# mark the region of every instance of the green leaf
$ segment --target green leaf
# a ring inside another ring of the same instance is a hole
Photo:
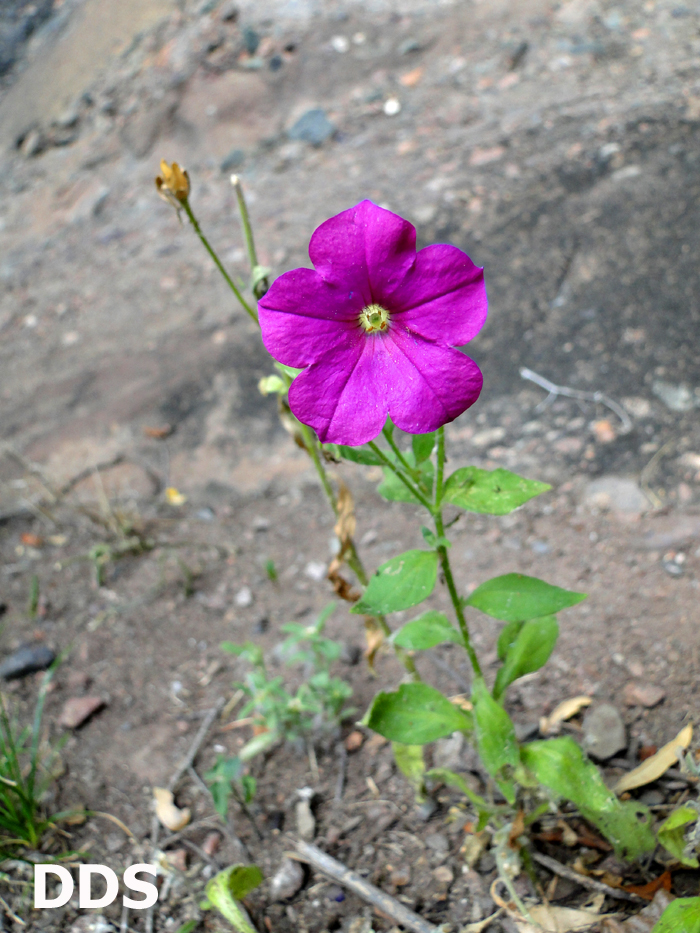
[[[534,775],[540,784],[575,804],[583,816],[595,825],[613,845],[618,856],[632,860],[654,849],[656,842],[651,826],[650,813],[646,807],[634,801],[623,802],[606,786],[597,767],[585,757],[581,749],[571,737],[562,737],[556,739],[531,742],[521,747],[521,758],[523,763]]]
[[[657,830],[658,841],[662,845],[684,865],[694,868],[699,868],[699,863],[696,857],[685,855],[686,842],[684,837],[687,826],[698,820],[698,811],[692,807],[686,806],[673,811],[663,824]]]
[[[276,374],[261,378],[258,384],[259,391],[264,396],[271,394],[283,394],[287,392],[287,387],[284,381]]]
[[[678,898],[668,905],[659,921],[652,929],[651,933],[700,933],[700,897],[688,897],[684,898]]]
[[[508,622],[524,621],[549,615],[574,605],[586,598],[586,594],[565,590],[535,578],[516,573],[511,573],[488,580],[476,589],[466,601],[465,605],[472,606],[493,617]]]
[[[449,476],[445,485],[442,501],[455,505],[468,511],[488,514],[501,515],[509,513],[530,499],[552,488],[549,484],[527,479],[502,468],[490,471],[470,466],[459,469]]]
[[[352,608],[351,612],[357,614],[383,615],[411,607],[421,602],[431,594],[436,584],[438,559],[436,551],[410,550],[397,556],[380,566],[372,578],[359,602]]]
[[[220,872],[209,881],[205,889],[207,898],[232,925],[238,933],[256,933],[236,900],[242,898],[261,883],[263,879],[262,873],[256,865],[233,865]]]
[[[503,707],[494,700],[487,688],[483,678],[477,677],[472,688],[472,700],[474,707],[475,734],[477,747],[484,766],[496,780],[507,801],[512,805],[515,801],[515,786],[509,776],[502,772],[507,765],[514,769],[519,764],[519,752],[513,723]]]
[[[549,615],[540,618],[529,620],[523,623],[509,623],[520,627],[515,640],[509,643],[503,666],[498,671],[493,692],[495,698],[500,699],[509,685],[517,679],[542,667],[550,657],[559,633],[559,627],[555,616]],[[499,637],[499,655],[500,657],[501,641]]]
[[[259,265],[257,265],[252,269],[251,284],[252,291],[254,291],[258,285],[270,276],[272,272],[271,268]]]
[[[422,745],[461,730],[469,730],[472,726],[471,719],[436,689],[424,683],[402,684],[396,692],[379,692],[375,697],[370,708],[361,722],[391,741],[409,745]]]
[[[428,546],[435,549],[442,547],[448,549],[452,547],[452,542],[447,538],[443,536],[438,537],[430,529],[425,526],[421,526],[421,533]]]
[[[436,432],[430,432],[430,433],[415,435],[412,436],[412,448],[415,458],[417,464],[427,460],[431,455],[435,445]]]
[[[497,643],[497,653],[499,660],[504,661],[509,650],[516,642],[519,634],[525,622],[521,620],[506,624],[501,631]]]
[[[417,802],[422,802],[426,796],[424,782],[424,778],[426,770],[422,745],[409,745],[397,742],[392,742],[392,749],[397,766],[408,780],[414,789]]]
[[[391,641],[397,646],[412,651],[429,649],[437,645],[448,641],[463,645],[463,641],[459,632],[444,614],[438,611],[430,610],[406,624],[391,636]]]
[[[192,933],[196,929],[199,924],[199,920],[189,920],[179,927],[176,933]]]
[[[336,459],[342,459],[364,465],[381,465],[383,460],[370,448],[366,446],[352,447],[343,445],[331,444],[324,444],[323,449],[327,451]]]
[[[292,380],[304,370],[287,366],[275,360],[274,366],[281,372],[289,376]]]

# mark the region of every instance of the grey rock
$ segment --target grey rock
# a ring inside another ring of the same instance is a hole
[[[630,478],[611,476],[602,477],[590,482],[583,497],[587,505],[605,509],[610,509],[623,513],[638,513],[650,510],[650,505],[646,497],[636,482]]]
[[[283,901],[292,898],[301,888],[304,882],[304,874],[302,866],[297,862],[289,858],[285,858],[280,867],[271,880],[270,885],[270,896],[273,901]]]
[[[55,653],[47,646],[42,644],[24,645],[0,663],[0,677],[6,680],[17,679],[48,668],[55,659]]]
[[[660,380],[655,380],[652,384],[652,392],[671,410],[677,412],[684,412],[700,406],[700,398],[687,386],[683,384],[676,385]]]
[[[336,133],[336,128],[327,117],[324,111],[319,108],[314,108],[303,114],[288,131],[287,136],[293,140],[305,141],[315,146],[320,146]]]
[[[296,822],[298,835],[304,840],[311,841],[315,837],[316,821],[311,809],[310,804],[308,799],[304,798],[297,802],[295,809]]]
[[[249,55],[254,55],[258,48],[260,43],[260,36],[252,27],[248,26],[243,29],[243,40],[246,50]]]
[[[435,768],[443,768],[454,771],[462,768],[462,754],[465,742],[464,735],[460,732],[455,732],[451,736],[439,739],[436,741],[433,752],[433,764]]]
[[[222,161],[220,165],[221,172],[225,174],[241,167],[245,160],[245,153],[242,149],[236,148],[231,151]]]
[[[615,707],[609,704],[601,704],[590,708],[583,719],[583,744],[591,756],[599,760],[606,760],[625,748],[627,744],[625,726],[619,713]]]
[[[441,857],[445,857],[448,855],[450,848],[450,842],[446,835],[439,833],[431,833],[425,837],[425,843],[435,854]]]

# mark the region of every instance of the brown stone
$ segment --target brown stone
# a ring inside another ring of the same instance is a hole
[[[666,693],[664,689],[654,684],[645,684],[634,682],[629,682],[624,689],[624,701],[627,706],[641,706],[647,708],[653,707],[660,703],[665,697]]]
[[[362,745],[364,741],[364,736],[360,731],[355,730],[348,735],[345,740],[345,747],[348,752],[353,752],[358,750]]]
[[[65,703],[59,718],[59,725],[72,729],[78,728],[86,722],[92,715],[105,706],[104,698],[97,696],[70,697]]]

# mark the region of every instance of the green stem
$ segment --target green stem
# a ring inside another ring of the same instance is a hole
[[[449,559],[448,550],[444,545],[437,548],[442,571],[459,625],[465,647],[475,676],[481,678],[483,676],[477,655],[471,642],[467,623],[460,598],[457,591]],[[440,427],[438,435],[437,462],[435,485],[435,503],[433,509],[436,533],[439,539],[445,536],[445,532],[441,504],[445,457],[445,449],[444,428]]]
[[[397,467],[374,442],[371,441],[367,444],[380,459],[384,465],[391,469],[394,473],[408,489],[415,498],[432,514],[434,514],[434,509],[433,505],[424,494],[420,492],[417,488]]]
[[[242,186],[237,175],[231,175],[231,183],[236,193],[238,206],[252,274],[254,275],[255,271],[259,264],[255,247],[252,227]],[[262,279],[260,282],[254,285],[254,293],[256,298],[260,298],[268,289],[267,279]]]
[[[408,463],[400,449],[396,443],[391,432],[383,428],[383,434],[385,438],[394,452],[399,462],[409,475],[415,478],[416,472]]]
[[[321,457],[318,439],[310,428],[297,419],[304,443],[312,459],[325,493],[333,512],[337,517],[338,509],[335,494],[324,466]],[[355,546],[354,542],[350,540],[350,551],[346,558],[347,563],[356,575],[361,585],[367,587],[369,579]],[[414,680],[420,680],[413,658],[403,649],[394,645],[396,655]],[[374,616],[386,638],[390,637],[392,632],[384,616],[378,615]]]
[[[249,316],[258,324],[258,317],[256,312],[245,300],[241,292],[225,269],[218,256],[203,233],[199,224],[187,200],[180,202],[188,218],[200,240],[209,254],[221,274],[241,305]]]

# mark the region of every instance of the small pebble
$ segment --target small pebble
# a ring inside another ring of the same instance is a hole
[[[308,799],[303,799],[297,802],[295,810],[297,829],[299,836],[306,841],[312,841],[315,835],[316,821],[311,809],[310,804]]]
[[[209,832],[202,844],[202,851],[211,858],[216,854],[220,846],[221,840],[221,835],[217,832]]]
[[[408,885],[411,880],[410,868],[407,865],[406,867],[394,870],[390,875],[390,880],[391,884],[398,888]]]
[[[319,108],[314,108],[303,114],[286,133],[290,139],[309,143],[315,146],[320,146],[335,135],[336,128],[327,117],[324,111]]]
[[[401,110],[401,105],[400,101],[396,98],[390,98],[385,101],[383,107],[383,111],[385,115],[389,116],[393,116],[398,114]]]
[[[321,582],[326,576],[327,568],[325,563],[317,561],[311,561],[305,566],[304,571],[305,575],[316,582]]]
[[[624,724],[619,713],[616,708],[609,704],[599,704],[588,709],[583,721],[584,746],[591,756],[599,760],[606,760],[626,747],[627,742]]]
[[[447,836],[441,833],[430,833],[425,838],[425,842],[428,847],[440,857],[445,857],[449,852],[450,844]]]
[[[92,715],[105,706],[105,702],[103,698],[99,696],[84,696],[69,698],[65,703],[59,717],[59,725],[71,729],[77,728],[84,724]]]
[[[653,684],[649,684],[630,682],[624,687],[624,698],[626,706],[639,706],[647,708],[651,708],[657,705],[665,698],[666,694],[664,689]]]
[[[248,586],[242,588],[235,594],[234,601],[237,607],[244,608],[249,607],[253,602],[253,594]]]
[[[0,664],[0,677],[9,680],[23,677],[36,672],[44,670],[50,666],[55,659],[55,653],[45,644],[38,643],[30,645],[23,645]]]
[[[272,901],[283,901],[292,898],[301,888],[304,882],[304,874],[303,869],[299,862],[285,857],[280,867],[271,880],[270,885],[270,894]]]
[[[337,35],[332,37],[331,42],[331,46],[333,50],[341,54],[347,53],[350,47],[350,43],[346,36],[342,35]]]
[[[362,745],[364,741],[364,734],[356,730],[347,735],[344,743],[347,751],[352,752],[357,751]]]

